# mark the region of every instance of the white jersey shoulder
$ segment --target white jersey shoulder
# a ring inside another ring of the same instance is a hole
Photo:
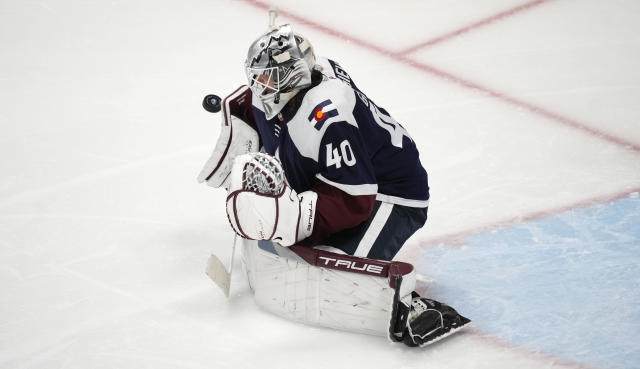
[[[332,66],[327,58],[322,57],[318,57],[316,60],[316,65],[320,67],[321,72],[326,76],[335,78],[336,76]]]
[[[358,127],[353,112],[356,101],[354,90],[339,79],[329,78],[307,92],[296,114],[287,125],[290,136],[302,156],[312,159],[317,162],[322,139],[328,127],[334,124],[348,124]]]

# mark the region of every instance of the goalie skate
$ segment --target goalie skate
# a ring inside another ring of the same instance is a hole
[[[407,346],[418,346],[422,347],[436,342],[451,335],[471,323],[471,320],[457,313],[456,310],[445,304],[415,295],[413,298],[409,309],[407,326],[403,341]]]
[[[418,346],[422,347],[436,342],[451,335],[471,323],[471,320],[461,315],[452,307],[434,300],[421,297],[414,292],[402,299],[397,291],[394,295],[394,301],[389,330],[389,336],[392,341],[401,342],[411,347]],[[396,276],[396,285],[402,285],[402,276]]]

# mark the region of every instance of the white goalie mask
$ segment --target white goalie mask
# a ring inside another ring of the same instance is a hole
[[[290,99],[296,95],[298,91],[311,85],[311,72],[315,64],[315,57],[312,46],[303,36],[294,33],[289,25],[283,25],[274,28],[253,42],[249,49],[245,65],[248,82],[253,94],[261,100],[267,119],[271,119],[277,115]]]

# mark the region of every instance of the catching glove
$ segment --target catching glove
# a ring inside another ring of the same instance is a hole
[[[283,246],[290,246],[310,236],[313,230],[317,196],[316,192],[308,191],[298,194],[286,184],[284,173],[280,162],[272,156],[261,153],[250,153],[236,157],[231,171],[229,193],[226,202],[226,209],[229,222],[236,233],[242,237],[249,239],[264,240],[271,240]]]
[[[229,185],[229,176],[234,158],[238,155],[259,150],[259,136],[257,131],[249,124],[237,116],[239,112],[243,112],[251,108],[251,95],[248,86],[242,86],[223,100],[223,110],[220,134],[217,141],[213,152],[198,176],[198,182],[201,183],[206,181],[208,185],[215,187],[223,187],[228,189]]]

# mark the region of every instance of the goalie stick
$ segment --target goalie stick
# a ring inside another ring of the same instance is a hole
[[[229,297],[231,277],[233,269],[234,258],[237,241],[237,233],[234,238],[228,270],[227,269],[222,262],[215,254],[211,254],[207,262],[206,273],[213,282],[218,285],[228,299]]]
[[[207,262],[205,272],[214,283],[219,286],[227,298],[229,297],[230,285],[233,268],[234,258],[237,239],[237,235],[235,235],[233,245],[231,252],[231,258],[228,269],[223,263],[215,254],[211,254]],[[222,105],[222,100],[218,95],[210,94],[205,96],[202,103],[203,108],[210,113],[217,113],[221,111]],[[218,158],[217,165],[213,171],[214,173],[216,171],[225,155],[223,154],[223,158]],[[208,172],[206,173],[209,177],[213,174]],[[227,150],[223,151],[226,155]],[[225,123],[224,118],[222,123]]]

